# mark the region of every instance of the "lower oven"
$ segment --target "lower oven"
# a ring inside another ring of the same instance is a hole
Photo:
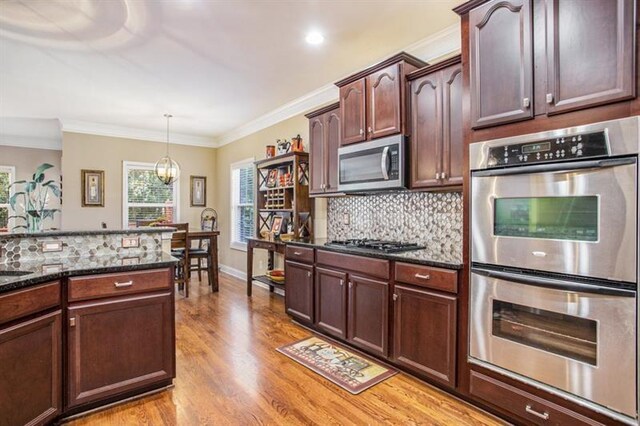
[[[596,404],[635,419],[636,410],[636,292],[632,290],[520,274],[474,267],[471,274],[470,307],[470,362],[513,376],[554,393],[569,394],[581,399],[580,403]]]

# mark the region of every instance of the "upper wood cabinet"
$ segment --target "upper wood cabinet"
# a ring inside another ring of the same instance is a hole
[[[410,134],[407,116],[405,75],[427,64],[422,61],[406,53],[402,52],[397,55],[340,81],[336,83],[340,90],[341,145],[361,142],[399,133]]]
[[[469,53],[471,108],[471,124],[473,128],[506,123],[526,119],[533,117],[533,61],[531,0],[493,0],[469,12]]]
[[[411,146],[410,188],[432,188],[446,186],[454,186],[462,184],[463,164],[462,84],[462,71],[460,63],[460,57],[456,56],[444,62],[427,67],[410,74],[411,122],[412,131]]]
[[[634,0],[591,0],[586,2],[573,0],[546,0],[547,56],[547,84],[548,90],[545,98],[548,104],[548,113],[552,114],[620,100],[632,98],[635,94],[634,75]]]
[[[305,115],[309,119],[311,179],[310,177],[310,195],[321,195],[335,193],[338,189],[338,149],[340,145],[341,135],[341,124],[339,102]]]

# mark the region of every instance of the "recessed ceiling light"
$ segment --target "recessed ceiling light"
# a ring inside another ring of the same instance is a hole
[[[320,33],[316,31],[312,31],[307,34],[305,40],[308,43],[312,45],[318,45],[324,42],[324,36]]]

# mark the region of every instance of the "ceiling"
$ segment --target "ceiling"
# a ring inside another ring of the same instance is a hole
[[[451,10],[461,0],[318,0],[314,1],[280,0],[108,0],[0,0],[0,117],[35,118],[118,126],[149,131],[164,131],[166,124],[163,113],[173,113],[172,128],[176,133],[214,140],[271,111],[457,23],[459,18]],[[316,29],[324,34],[325,42],[318,47],[304,42],[306,32]]]

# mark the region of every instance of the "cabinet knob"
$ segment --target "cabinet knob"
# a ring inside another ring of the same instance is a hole
[[[436,173],[436,180],[439,180],[440,178],[440,173]]]
[[[70,327],[75,327],[76,325],[76,320],[75,318],[71,318],[69,319],[70,323]]]
[[[309,277],[310,278],[312,274],[311,273],[309,270],[307,273],[308,278]]]
[[[446,179],[446,175],[447,176],[445,172],[444,171],[441,175],[441,179],[444,179],[442,180]]]
[[[547,95],[546,93],[546,101],[548,104],[552,104],[554,101],[554,97],[552,93],[548,93]]]
[[[529,108],[530,106],[530,100],[527,96],[526,98],[523,98],[523,103],[522,101],[523,108]]]
[[[344,282],[341,278],[340,282],[340,286],[343,286]]]
[[[362,129],[361,128],[359,134],[362,135],[364,134],[364,130]]]
[[[394,302],[397,301],[398,297],[398,295],[394,293],[393,296],[393,300]]]
[[[350,288],[354,287],[353,286],[353,282],[349,281],[348,286]]]
[[[372,127],[369,126],[368,129],[368,133],[371,134],[372,132]]]

